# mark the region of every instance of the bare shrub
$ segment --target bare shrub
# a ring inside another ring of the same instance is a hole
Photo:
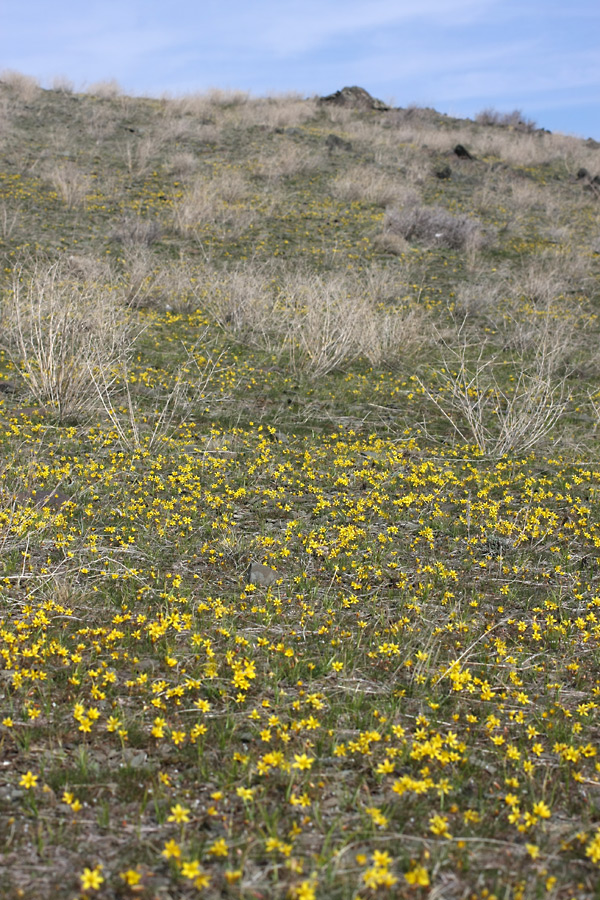
[[[414,204],[410,204],[400,209],[392,208],[386,212],[384,223],[384,233],[398,234],[407,240],[420,242],[430,246],[436,246],[454,249],[463,249],[483,246],[487,239],[481,223],[476,219],[463,214],[455,215],[440,207],[430,207]]]
[[[197,305],[208,312],[223,329],[233,335],[236,339],[263,349],[273,350],[281,346],[285,325],[278,307],[273,271],[271,267],[244,264],[225,272],[205,272],[203,277],[198,278],[195,293]]]
[[[94,379],[101,371],[110,372],[111,368],[121,360],[131,344],[131,332],[123,313],[110,294],[73,277],[60,263],[49,265],[36,264],[32,272],[15,270],[11,292],[3,309],[3,344],[29,392],[38,403],[53,408],[59,420],[79,412],[88,410],[96,394]]]
[[[220,364],[221,356],[213,357],[207,356],[202,337],[192,349],[187,351],[185,362],[176,370],[171,387],[150,416],[144,414],[131,390],[131,377],[126,357],[122,358],[111,374],[106,368],[93,371],[93,382],[99,400],[103,409],[117,433],[120,444],[130,450],[150,450],[161,442],[168,439],[199,405],[205,406],[216,402],[216,392],[210,391],[213,377]]]
[[[434,373],[433,387],[418,379],[423,392],[443,416],[464,444],[475,444],[482,454],[495,458],[501,457],[508,453],[526,453],[541,442],[557,423],[563,414],[569,399],[565,379],[555,380],[552,375],[552,360],[547,357],[547,347],[541,346],[532,361],[528,362],[517,356],[510,366],[505,356],[491,354],[487,344],[479,345],[479,351],[465,341],[456,350],[445,343],[445,355],[443,366]]]
[[[74,91],[74,82],[65,75],[57,75],[52,80],[52,88],[54,91],[66,94],[72,94]]]
[[[126,140],[123,146],[123,156],[128,173],[135,176],[145,175],[149,170],[152,162],[159,154],[164,144],[164,136],[161,134],[154,134],[141,138],[134,138]]]
[[[506,113],[502,113],[492,108],[486,108],[478,113],[475,117],[475,121],[481,125],[510,127],[520,131],[529,132],[534,131],[537,126],[533,120],[525,118],[521,110],[517,109]]]
[[[342,276],[325,277],[307,274],[302,276],[294,275],[287,279],[281,290],[281,317],[286,329],[285,342],[288,348],[291,367],[295,372],[303,372],[314,378],[325,375],[343,365],[350,363],[360,355],[360,341],[365,309],[367,302],[356,297],[349,289],[348,281]]]
[[[0,234],[4,240],[9,240],[18,224],[20,216],[20,211],[16,211],[12,209],[3,201],[0,205]]]
[[[68,209],[85,206],[86,196],[92,189],[93,182],[90,176],[73,163],[65,162],[54,166],[47,170],[46,177]]]
[[[181,259],[161,264],[148,247],[129,247],[124,254],[124,272],[120,284],[125,304],[137,308],[157,307],[167,311],[188,312],[198,307],[197,293],[200,285],[213,284],[214,276],[205,265],[193,266]]]
[[[168,165],[171,173],[177,177],[182,177],[189,176],[197,170],[198,164],[198,158],[194,153],[187,151],[181,151],[174,154],[169,158]]]
[[[35,100],[38,96],[41,90],[38,80],[33,77],[14,70],[5,70],[0,73],[0,81],[9,87],[13,95],[23,102],[29,103]]]
[[[91,95],[103,99],[114,99],[122,95],[123,91],[120,85],[116,79],[109,80],[102,80],[94,83],[87,87],[86,92]]]

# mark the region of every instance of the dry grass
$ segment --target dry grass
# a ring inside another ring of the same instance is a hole
[[[173,226],[177,232],[202,238],[203,230],[207,225],[226,229],[229,235],[240,235],[256,220],[257,214],[255,210],[245,204],[250,194],[250,188],[246,179],[238,170],[226,170],[215,178],[198,177],[182,191],[178,191],[174,199],[172,216]]]
[[[317,275],[301,268],[292,274],[272,265],[261,266],[245,264],[226,272],[206,269],[193,279],[198,285],[196,296],[197,306],[207,311],[218,324],[238,341],[271,353],[295,372],[318,378],[338,369],[347,367],[359,357],[378,367],[394,368],[418,349],[427,345],[429,329],[427,312],[398,300],[398,278],[385,271],[369,272],[366,277],[346,274]]]
[[[270,184],[276,183],[283,179],[311,175],[324,167],[326,160],[325,151],[316,151],[312,148],[295,143],[289,139],[285,139],[277,144],[275,148],[264,148],[256,160],[252,160],[252,170],[255,175]]]
[[[344,170],[331,181],[331,190],[334,197],[347,202],[361,202],[384,207],[397,204],[402,205],[412,202],[416,202],[416,195],[413,187],[399,178],[379,169],[362,165],[357,165]]]

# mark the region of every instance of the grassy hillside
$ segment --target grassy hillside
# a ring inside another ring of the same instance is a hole
[[[358,110],[291,96],[261,100],[230,92],[163,100],[125,97],[109,83],[88,94],[43,90],[14,74],[0,83],[0,748],[0,893],[7,898],[218,898],[509,900],[599,898],[600,877],[600,351],[600,145],[537,130],[519,118],[487,114],[474,124],[424,109]]]

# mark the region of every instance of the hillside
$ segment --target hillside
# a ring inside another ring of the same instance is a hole
[[[0,893],[5,898],[219,897],[354,900],[385,896],[459,900],[600,898],[600,517],[600,144],[539,130],[521,117],[486,113],[472,123],[420,108],[376,109],[291,96],[258,99],[231,92],[161,99],[124,97],[111,82],[85,94],[44,89],[15,74],[0,83],[0,747]]]

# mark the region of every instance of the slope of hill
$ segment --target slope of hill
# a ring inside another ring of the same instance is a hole
[[[43,90],[15,76],[0,86],[0,442],[0,653],[1,657],[0,888],[3,897],[312,897],[593,898],[600,880],[599,638],[600,356],[598,351],[600,146],[489,115],[478,123],[452,119],[427,109],[357,109],[293,97],[257,99],[229,92],[162,100],[124,97],[109,84],[92,95]]]

